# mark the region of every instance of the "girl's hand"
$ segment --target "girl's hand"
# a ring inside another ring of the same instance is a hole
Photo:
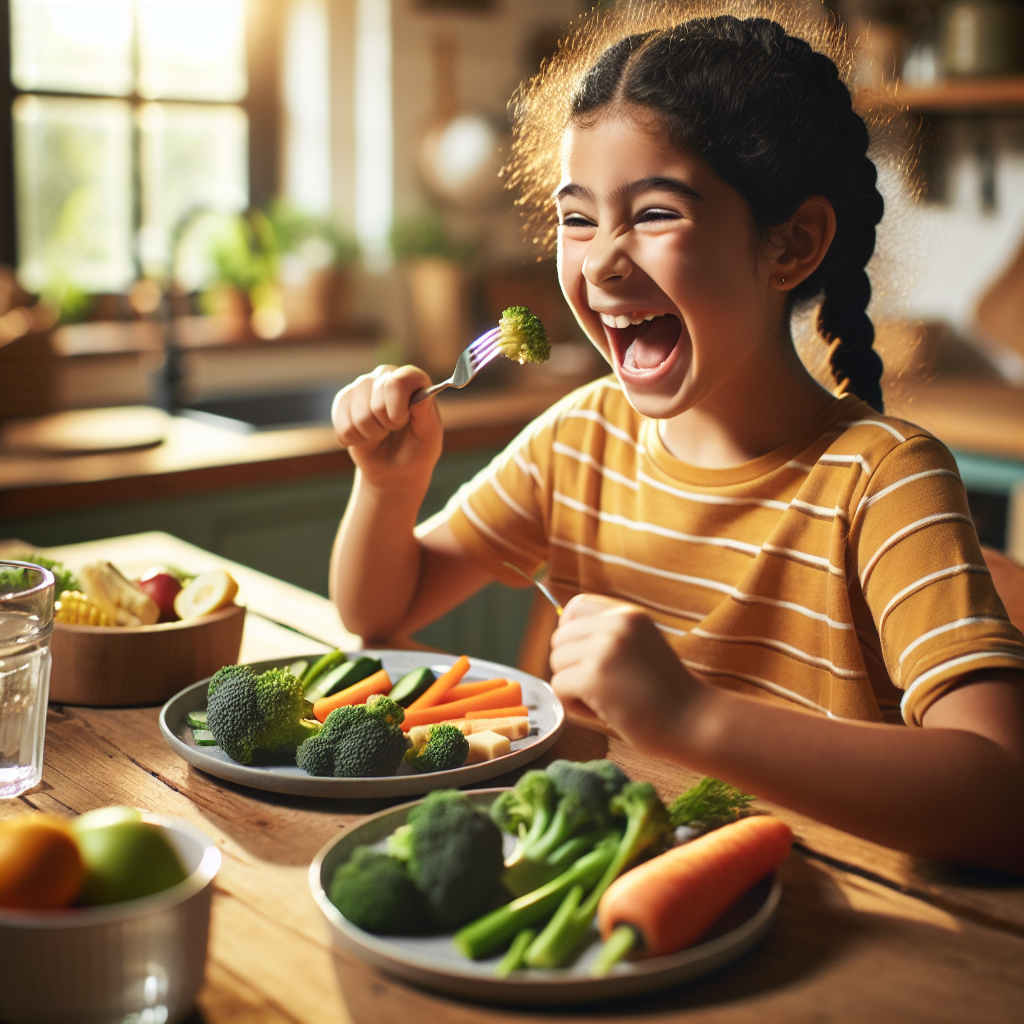
[[[432,398],[410,408],[409,400],[414,392],[432,384],[426,372],[410,365],[399,367],[384,365],[360,377],[336,395],[332,410],[332,421],[340,443],[345,446],[368,484],[379,487],[394,487],[410,482],[421,484],[428,481],[441,452],[443,429],[436,403]]]
[[[676,730],[678,723],[705,686],[688,672],[649,617],[640,609],[621,601],[598,595],[577,595],[567,605],[552,639],[551,661],[553,689],[569,710],[598,717],[636,748],[658,753]]]

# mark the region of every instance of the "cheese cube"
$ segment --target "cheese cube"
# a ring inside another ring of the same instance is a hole
[[[509,738],[489,730],[472,733],[467,737],[470,749],[466,764],[471,764],[485,762],[511,753],[511,744]]]

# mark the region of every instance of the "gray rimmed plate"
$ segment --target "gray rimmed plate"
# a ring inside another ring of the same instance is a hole
[[[326,892],[336,868],[348,860],[356,846],[381,844],[406,818],[418,800],[365,818],[325,846],[317,855],[309,868],[309,883],[316,902],[327,919],[333,943],[343,951],[361,957],[383,971],[420,986],[454,997],[499,1004],[529,1004],[586,1003],[658,991],[702,976],[737,959],[766,935],[778,911],[782,888],[777,872],[756,885],[726,912],[701,943],[674,954],[618,964],[606,977],[592,978],[588,970],[601,945],[595,928],[590,944],[571,967],[557,970],[524,970],[502,979],[493,974],[501,956],[470,962],[453,949],[450,935],[423,937],[374,936],[349,922],[328,899]],[[473,791],[466,795],[481,808],[488,808],[501,789]],[[507,845],[514,845],[514,837],[506,836]]]
[[[481,782],[526,765],[551,747],[565,726],[562,705],[546,682],[513,668],[485,660],[473,659],[466,681],[503,677],[520,683],[531,726],[531,734],[512,743],[512,753],[493,760],[444,772],[420,774],[404,764],[396,775],[377,778],[328,778],[311,776],[295,765],[247,766],[237,763],[216,747],[196,746],[187,719],[188,713],[206,709],[207,677],[179,692],[162,707],[159,720],[160,729],[168,745],[188,763],[216,777],[256,789],[295,795],[331,798],[384,798],[419,795],[438,788],[457,788]],[[438,667],[442,671],[457,659],[452,656],[428,652],[395,650],[366,650],[357,653],[379,658],[393,680],[420,666]],[[286,666],[300,659],[294,657],[251,664],[256,671]],[[313,661],[319,655],[306,656]]]

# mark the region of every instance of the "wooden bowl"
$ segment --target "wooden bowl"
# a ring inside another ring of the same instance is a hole
[[[210,675],[223,666],[237,662],[245,616],[245,607],[232,605],[211,614],[184,621],[137,627],[101,627],[55,623],[51,644],[52,661],[49,700],[55,703],[91,706],[116,706],[162,703],[189,684]]]

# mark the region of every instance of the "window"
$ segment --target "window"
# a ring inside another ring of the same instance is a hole
[[[247,110],[246,7],[244,0],[9,0],[11,108],[13,127],[13,193],[19,278],[30,292],[72,288],[89,292],[122,291],[141,274],[161,277],[171,268],[175,240],[183,224],[197,210],[236,212],[249,205],[249,119]]]

